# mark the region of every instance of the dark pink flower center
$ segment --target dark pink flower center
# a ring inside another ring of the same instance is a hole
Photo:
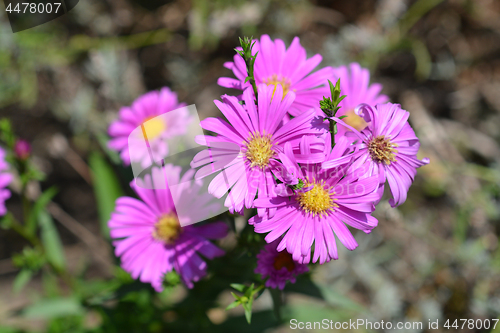
[[[278,253],[276,257],[275,258],[274,263],[273,265],[274,269],[279,270],[284,267],[290,272],[295,268],[295,262],[294,262],[291,254],[290,254],[285,250],[283,251]]]

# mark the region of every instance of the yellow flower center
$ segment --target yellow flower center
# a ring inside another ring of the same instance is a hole
[[[282,86],[283,92],[283,99],[289,91],[291,85],[291,81],[287,78],[280,75],[280,76],[273,74],[273,75],[265,79],[264,78],[264,83],[269,86],[269,85],[273,85],[274,87],[273,93],[272,95],[274,98],[274,94],[276,90],[277,85],[279,84]]]
[[[274,268],[275,269],[279,271],[281,268],[286,267],[286,269],[290,272],[295,268],[295,264],[293,260],[292,255],[290,254],[285,250],[283,251],[278,253],[278,254],[275,258],[273,266]]]
[[[348,116],[342,120],[346,123],[346,124],[351,126],[356,129],[356,130],[361,131],[366,128],[367,124],[365,120],[361,117],[356,114],[355,114],[354,110],[350,110],[344,115]]]
[[[268,166],[270,158],[275,154],[271,140],[269,135],[265,135],[263,136],[258,132],[251,134],[247,140],[246,149],[247,149],[245,155],[250,162],[252,167],[258,166],[263,169]]]
[[[314,217],[317,214],[321,215],[325,214],[329,211],[334,210],[332,209],[339,206],[334,203],[334,199],[330,196],[336,192],[330,193],[330,188],[325,188],[327,185],[323,181],[319,182],[312,181],[312,183],[306,182],[305,187],[313,186],[313,188],[307,192],[299,193],[297,197],[297,201],[299,202],[301,208],[308,213],[312,213]]]
[[[389,166],[392,162],[396,161],[395,155],[397,152],[397,150],[393,148],[399,146],[395,143],[391,143],[390,139],[382,135],[373,138],[369,141],[368,145],[368,149],[371,157],[373,161],[380,163],[382,162]]]
[[[182,231],[182,229],[179,223],[177,216],[173,213],[168,213],[170,214],[163,215],[158,221],[155,226],[153,233],[153,237],[158,240],[170,244],[174,242],[178,237]]]
[[[162,117],[149,117],[144,121],[142,125],[143,127],[143,133],[147,140],[152,140],[159,136],[160,134],[164,132],[166,128],[166,124],[164,122],[161,118]]]

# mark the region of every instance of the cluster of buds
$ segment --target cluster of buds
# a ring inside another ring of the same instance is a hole
[[[242,50],[236,49],[235,50],[244,60],[246,65],[247,71],[247,77],[244,82],[250,82],[253,88],[255,96],[255,100],[257,101],[258,95],[257,87],[255,82],[254,73],[254,65],[258,52],[252,56],[252,49],[256,41],[253,40],[251,36],[250,38],[246,37],[245,36],[242,40],[241,36],[239,39]]]
[[[340,86],[340,77],[334,86],[332,82],[328,79],[329,87],[330,85],[331,98],[327,97],[323,97],[323,100],[320,101],[320,106],[321,110],[325,113],[326,117],[324,118],[329,120],[330,126],[331,139],[332,149],[335,144],[334,136],[337,132],[337,128],[336,121],[331,117],[335,117],[337,112],[340,108],[339,104],[347,95],[340,95],[341,91]],[[341,119],[346,116],[342,116]]]

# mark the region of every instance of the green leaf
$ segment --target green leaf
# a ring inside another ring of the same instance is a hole
[[[236,307],[240,305],[240,302],[236,301],[233,302],[227,306],[225,310],[228,310]]]
[[[338,103],[338,102],[340,95],[340,90],[336,88],[333,95],[332,96],[332,100],[336,106]]]
[[[230,286],[238,291],[243,293],[246,286],[242,284],[240,284],[232,283],[234,284],[230,284]]]
[[[242,297],[241,297],[237,295],[233,292],[231,292],[232,295],[237,301],[242,302]]]
[[[333,96],[334,95],[335,87],[331,81],[329,79],[328,81],[330,89],[331,96]]]
[[[245,313],[245,317],[249,325],[251,323],[252,311],[252,304],[250,303],[245,303],[241,305],[243,306]]]
[[[255,284],[253,283],[245,290],[244,294],[249,298],[251,298],[253,295],[254,288]]]
[[[343,95],[339,97],[337,101],[337,106],[346,96],[347,98],[347,95]]]
[[[432,68],[432,60],[426,45],[423,41],[414,38],[411,42],[411,49],[416,61],[416,66],[415,73],[420,80],[424,80],[428,78],[431,72]]]
[[[17,293],[21,291],[24,287],[31,279],[33,275],[32,271],[28,269],[24,269],[20,271],[20,272],[16,277],[13,283],[13,289],[14,293]]]
[[[12,149],[14,146],[16,139],[12,129],[11,121],[7,118],[3,118],[1,119],[0,120],[0,140],[4,141],[7,146]]]
[[[113,170],[106,160],[98,153],[95,152],[90,155],[89,162],[90,168],[92,172],[93,183],[101,225],[101,231],[105,237],[109,238],[109,229],[107,224],[114,209],[116,199],[122,195],[123,193],[118,180]]]
[[[46,256],[48,261],[57,268],[61,269],[65,267],[65,259],[63,247],[59,235],[52,219],[50,215],[45,211],[43,210],[39,212],[39,216],[38,220],[41,231],[41,238],[45,251]]]
[[[83,308],[76,298],[54,298],[52,299],[45,299],[26,308],[23,312],[24,317],[28,318],[32,318],[47,319],[66,316],[75,315],[84,315],[84,310]]]
[[[34,204],[27,221],[27,228],[29,233],[34,234],[36,230],[36,223],[40,212],[45,209],[47,205],[57,193],[58,191],[56,187],[51,187],[42,193]]]

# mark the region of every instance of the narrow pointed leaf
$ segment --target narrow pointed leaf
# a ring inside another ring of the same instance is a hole
[[[89,162],[92,173],[92,176],[98,211],[101,224],[101,231],[106,238],[109,238],[109,229],[107,224],[114,209],[116,199],[122,195],[124,195],[116,175],[112,168],[103,156],[98,153],[93,153],[90,157]]]
[[[236,307],[240,305],[241,304],[237,301],[235,301],[233,302],[227,306],[225,310],[229,310]]]
[[[48,261],[56,267],[60,269],[64,268],[66,264],[63,247],[57,230],[55,226],[52,217],[45,211],[43,210],[39,212],[39,216],[38,220],[41,232],[41,238],[45,251],[46,256]]]
[[[16,277],[13,283],[13,289],[14,293],[17,293],[21,291],[31,279],[33,275],[32,271],[28,269],[24,269],[20,271],[20,272]]]
[[[243,293],[246,286],[242,284],[240,284],[232,283],[234,284],[230,284],[230,286],[238,291]]]

